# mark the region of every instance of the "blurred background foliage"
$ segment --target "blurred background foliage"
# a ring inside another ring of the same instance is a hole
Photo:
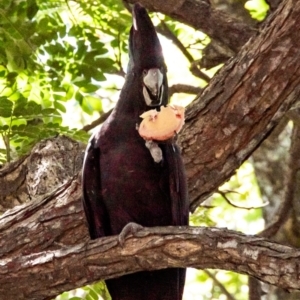
[[[118,94],[123,84],[128,60],[127,53],[127,42],[131,21],[131,16],[127,6],[120,0],[93,1],[87,0],[70,1],[66,0],[0,0],[0,165],[8,162],[28,152],[35,143],[45,138],[61,134],[86,142],[90,134],[87,125],[100,118],[113,107],[118,98]],[[264,224],[261,208],[263,204],[251,162],[246,162],[228,182],[212,197],[205,202],[191,217],[191,225],[219,226],[254,234],[262,230]],[[196,76],[191,67],[193,61],[200,60],[204,47],[211,41],[204,34],[156,12],[152,17],[160,35],[169,71],[169,80],[171,88],[179,84],[193,85],[196,90],[185,93],[173,92],[171,100],[186,106],[207,83],[221,65],[215,66],[209,70],[200,68],[201,76]],[[199,271],[189,269],[184,299],[247,299],[248,289],[246,276],[225,271],[217,270]],[[104,284],[100,283],[64,293],[55,299],[59,300],[100,299],[109,299]],[[252,17],[260,21],[264,19],[269,8],[264,0],[236,1],[242,4],[250,12]],[[185,50],[176,47],[176,40]]]

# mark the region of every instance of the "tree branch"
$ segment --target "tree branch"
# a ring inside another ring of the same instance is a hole
[[[179,93],[194,94],[198,94],[202,92],[203,90],[202,88],[189,85],[183,84],[175,84],[169,87],[169,94],[170,98],[174,93]]]
[[[100,279],[106,279],[144,270],[153,270],[171,267],[194,267],[199,269],[210,268],[226,269],[254,276],[265,282],[289,289],[300,289],[299,268],[294,267],[299,264],[300,251],[289,247],[273,243],[265,239],[254,236],[249,236],[225,229],[194,227],[187,228],[169,227],[147,228],[141,231],[134,237],[127,239],[123,248],[118,243],[117,237],[108,237],[62,249],[49,250],[21,256],[6,257],[0,261],[0,291],[3,298],[8,299],[49,299],[60,292],[74,288],[74,282],[80,285],[88,284]],[[16,290],[16,281],[19,286]]]
[[[88,131],[92,129],[101,124],[108,118],[112,111],[112,109],[110,109],[110,110],[100,115],[101,116],[90,124],[86,125],[81,129],[84,131]]]
[[[270,7],[271,12],[272,11],[275,11],[281,2],[281,0],[266,0],[266,1]]]
[[[219,287],[222,292],[227,298],[227,300],[236,300],[228,291],[225,287],[217,278],[213,273],[207,270],[205,270],[205,272],[213,281],[215,285]]]
[[[191,64],[190,69],[191,73],[195,76],[200,78],[205,81],[208,82],[210,81],[210,77],[201,71],[195,62],[194,58],[186,48],[177,37],[168,27],[165,23],[166,22],[161,21],[160,26],[156,27],[157,32],[163,35],[172,41],[187,59],[190,63]]]
[[[257,38],[250,41],[240,52],[235,59],[228,64],[213,78],[208,86],[196,101],[191,104],[186,115],[186,124],[180,136],[182,151],[185,162],[189,184],[189,192],[192,211],[219,186],[233,175],[234,171],[259,145],[268,135],[277,124],[288,109],[300,97],[300,40],[295,36],[300,29],[299,17],[300,11],[300,2],[293,0],[288,0],[283,2]]]
[[[46,197],[39,197],[35,200],[6,212],[0,219],[0,293],[4,299],[50,299],[63,291],[94,282],[101,279],[105,279],[143,270],[151,270],[172,267],[193,267],[201,269],[209,268],[224,269],[254,276],[262,281],[288,289],[300,289],[299,275],[300,269],[294,267],[299,261],[300,251],[295,249],[277,244],[260,237],[250,236],[224,229],[187,227],[183,228],[170,227],[162,228],[147,228],[125,242],[124,248],[119,246],[116,237],[109,237],[90,242],[84,219],[82,207],[80,200],[81,196],[80,178],[74,177]],[[18,289],[14,288],[17,281]]]
[[[231,18],[230,16],[221,11],[213,9],[208,0],[200,0],[196,1],[192,0],[170,0],[166,1],[154,0],[129,0],[126,2],[133,3],[139,2],[144,6],[150,10],[154,11],[158,11],[167,15],[174,19],[186,24],[205,33],[209,36],[225,45],[236,53],[256,31],[256,30],[236,19]]]

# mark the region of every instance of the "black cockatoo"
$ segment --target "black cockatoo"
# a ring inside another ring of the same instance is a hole
[[[168,89],[165,64],[160,43],[153,25],[145,9],[137,3],[133,8],[133,25],[130,32],[129,44],[130,58],[126,79],[117,104],[112,113],[103,125],[101,129],[92,136],[86,151],[83,169],[83,203],[91,238],[95,239],[99,237],[119,234],[127,224],[132,222],[145,226],[171,226],[188,225],[188,201],[185,172],[179,150],[173,139],[162,142],[154,142],[161,156],[157,159],[143,138],[138,134],[137,127],[141,121],[140,115],[150,109],[159,109],[168,103]],[[185,276],[185,269],[173,269],[147,271],[123,276],[119,278],[107,280],[106,283],[113,300],[178,300],[182,299]]]

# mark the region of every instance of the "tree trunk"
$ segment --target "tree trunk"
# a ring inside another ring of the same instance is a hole
[[[187,123],[180,138],[188,176],[191,207],[192,211],[219,186],[230,177],[241,164],[259,145],[269,134],[292,104],[299,98],[300,68],[300,40],[296,37],[300,28],[300,3],[294,0],[289,0],[283,2],[271,19],[266,23],[260,35],[251,39],[242,49],[237,56],[221,69],[198,99],[194,101],[187,114]]]

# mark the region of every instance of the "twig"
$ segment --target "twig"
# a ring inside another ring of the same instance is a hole
[[[169,96],[171,97],[173,94],[178,93],[194,94],[196,95],[202,92],[204,90],[201,88],[189,85],[183,84],[175,84],[170,87],[169,88]]]
[[[82,128],[82,130],[87,132],[88,131],[103,123],[109,116],[111,113],[113,109],[110,110],[102,114],[101,115],[101,116],[90,124],[86,125]]]
[[[65,3],[70,13],[73,20],[72,20],[74,24],[78,25],[78,23],[76,17],[75,17],[71,8],[67,0],[65,0]]]
[[[202,79],[206,81],[207,82],[211,81],[210,80],[210,77],[201,71],[198,66],[199,66],[197,62],[195,60],[191,65],[190,70],[193,75]]]
[[[213,281],[221,290],[227,297],[228,300],[236,300],[236,298],[231,295],[227,290],[223,284],[216,278],[215,274],[214,274],[211,272],[207,270],[204,270],[204,271]]]
[[[169,28],[166,23],[162,20],[161,21],[159,26],[156,26],[156,31],[172,41],[175,46],[179,49],[188,60],[191,64],[194,60],[194,58],[178,38]]]
[[[219,190],[216,192],[218,193],[225,199],[227,203],[236,208],[248,210],[256,209],[260,209],[260,208],[264,207],[269,204],[268,202],[261,204],[263,205],[258,206],[254,206],[246,207],[237,205],[232,202],[226,195],[226,193],[234,193],[234,191],[228,191],[224,192]]]
[[[198,67],[193,64],[194,63],[194,59],[193,57],[186,48],[172,31],[171,31],[163,20],[161,20],[160,26],[156,26],[156,31],[171,40],[178,48],[188,60],[191,64],[191,66],[190,70],[194,76],[198,77],[207,82],[211,81],[210,80],[210,77],[201,71]]]

